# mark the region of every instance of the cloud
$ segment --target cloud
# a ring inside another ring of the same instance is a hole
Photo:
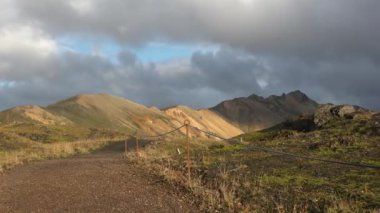
[[[29,79],[17,80],[8,87],[0,87],[0,96],[4,101],[2,107],[8,107],[15,103],[22,104],[34,103],[47,104],[79,93],[106,92],[125,97],[144,104],[164,107],[172,105],[183,104],[195,107],[205,107],[212,106],[225,99],[249,95],[253,93],[261,95],[279,94],[296,89],[300,89],[319,101],[326,102],[353,103],[377,109],[378,105],[378,95],[380,91],[377,80],[380,76],[378,65],[367,60],[350,62],[344,61],[331,62],[327,61],[311,65],[305,62],[280,58],[270,58],[251,55],[245,52],[227,48],[222,48],[215,52],[197,52],[189,59],[177,60],[158,63],[143,63],[132,53],[125,50],[119,54],[119,63],[115,63],[100,55],[86,55],[75,52],[67,52],[61,55],[57,62],[48,62],[38,65],[45,70],[49,70],[50,64],[54,64],[53,72],[49,75],[37,75]],[[55,60],[55,56],[50,58]]]
[[[6,80],[17,80],[28,79],[34,75],[44,75],[42,74],[50,75],[49,67],[54,63],[53,57],[57,51],[57,47],[54,41],[47,36],[42,32],[26,26],[21,27],[8,27],[0,28],[0,71],[1,79]],[[43,67],[39,66],[43,63]]]
[[[380,97],[380,88],[378,85],[378,79],[380,79],[380,64],[369,59],[343,60],[320,60],[311,62],[296,58],[291,59],[287,58],[265,58],[265,62],[269,67],[272,73],[267,88],[272,88],[262,94],[277,93],[298,89],[302,90],[321,103],[331,102],[331,103],[354,104],[368,107],[379,111],[380,107],[378,101]]]
[[[378,10],[380,2],[376,0],[339,0],[335,1],[325,0],[315,0],[307,1],[299,0],[267,1],[253,0],[249,1],[233,0],[210,0],[206,1],[196,0],[131,0],[127,1],[115,0],[74,1],[58,0],[53,2],[48,0],[31,1],[25,0],[16,0],[20,12],[27,18],[35,21],[46,30],[57,35],[68,33],[84,33],[106,35],[131,45],[141,44],[156,39],[165,39],[170,41],[193,42],[205,41],[226,44],[261,53],[305,56],[322,58],[352,55],[356,57],[361,56],[369,56],[379,59],[379,47],[380,27]]]
[[[278,94],[296,89],[301,89],[320,102],[353,103],[380,110],[380,87],[377,82],[380,76],[380,17],[378,0],[309,0],[271,0],[267,1],[255,0],[128,0],[79,0],[75,1],[57,0],[0,0],[0,89],[1,109],[17,104],[35,103],[44,104],[83,92],[107,92],[126,97],[145,104],[163,106],[185,104],[197,107],[209,107],[224,99],[256,93],[262,95]],[[195,51],[190,57],[163,61],[148,62],[139,58],[137,53],[130,50],[146,47],[150,44],[162,42],[166,45],[203,46],[219,46],[220,50],[206,51]],[[66,38],[80,38],[90,41],[81,47],[92,51],[76,51],[77,41],[65,48],[61,44]],[[112,43],[112,57],[106,50]],[[102,48],[93,47],[91,43],[98,43]]]
[[[214,104],[223,99],[234,97],[242,91],[251,91],[258,87],[257,83],[251,79],[250,75],[261,72],[259,63],[253,58],[241,58],[242,54],[226,48],[215,53],[195,53],[191,59],[176,60],[159,63],[142,63],[132,52],[124,51],[119,54],[119,63],[114,63],[100,55],[87,55],[69,51],[59,56],[59,60],[54,62],[46,61],[38,65],[44,70],[50,70],[50,64],[55,64],[50,75],[37,75],[31,72],[28,76],[34,75],[28,79],[16,80],[19,78],[13,78],[19,85],[11,87],[0,87],[0,97],[5,100],[3,107],[7,107],[16,102],[24,104],[35,103],[47,104],[59,99],[80,93],[97,92],[106,92],[126,97],[144,104],[163,107],[180,104],[184,104],[196,107],[200,107]],[[235,68],[235,74],[228,74],[231,68]],[[233,88],[235,84],[240,84],[240,89]],[[230,81],[226,80],[226,75],[231,76]]]
[[[247,91],[257,91],[261,89],[258,82],[265,75],[266,69],[257,59],[252,56],[248,57],[246,53],[229,49],[223,49],[215,53],[207,52],[209,53],[201,53],[197,52],[192,55],[192,67],[202,73],[201,79],[203,80],[205,84],[214,89],[230,95],[233,94],[238,95],[247,93]]]

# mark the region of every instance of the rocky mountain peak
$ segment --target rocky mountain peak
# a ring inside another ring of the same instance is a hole
[[[261,96],[259,96],[255,94],[253,94],[247,97],[252,100],[260,100],[265,99]]]
[[[311,100],[306,94],[298,90],[290,92],[289,93],[285,95],[288,98],[293,98],[298,100],[301,101]]]
[[[225,117],[229,121],[237,126],[246,132],[257,130],[269,127],[282,122],[288,119],[300,116],[301,115],[309,115],[313,114],[318,105],[315,101],[309,98],[303,93],[298,90],[279,96],[273,95],[266,98],[253,94],[245,98],[234,99],[225,101],[210,109],[215,111]]]

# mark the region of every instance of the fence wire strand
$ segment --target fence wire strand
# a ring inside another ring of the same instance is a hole
[[[180,130],[182,128],[186,126],[187,125],[183,125],[179,127],[167,132],[161,134],[148,136],[144,136],[140,138],[140,139],[144,140],[156,138],[162,137],[173,133]]]
[[[299,155],[292,153],[285,152],[272,149],[265,147],[257,146],[253,145],[249,145],[245,150],[249,151],[250,150],[256,150],[265,152],[269,153],[282,155],[295,158],[311,160],[335,164],[339,164],[344,165],[357,167],[364,168],[380,169],[380,166],[376,165],[365,164],[348,162],[321,158]],[[241,143],[237,141],[232,139],[228,139],[219,135],[215,133],[199,129],[198,127],[190,126],[191,128],[204,133],[210,136],[216,137],[233,145],[242,145]]]
[[[244,150],[248,151],[255,150],[269,153],[281,155],[290,157],[295,158],[311,160],[335,164],[339,164],[344,165],[357,167],[366,168],[380,169],[380,166],[376,165],[357,163],[341,161],[329,159],[327,159],[296,154],[272,149],[265,147],[258,146],[252,145],[248,145]],[[215,137],[227,142],[230,144],[235,145],[242,145],[241,143],[235,140],[226,138],[219,135],[213,132],[203,130],[197,127],[190,125],[189,126],[189,127],[195,130],[203,133],[209,136]],[[142,140],[148,140],[150,139],[162,137],[173,133],[180,130],[182,128],[186,126],[187,125],[183,125],[179,127],[167,132],[161,134],[141,137]]]

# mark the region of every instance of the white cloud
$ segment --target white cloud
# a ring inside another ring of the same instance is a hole
[[[3,26],[12,22],[17,19],[17,9],[13,4],[13,0],[0,0],[0,26]]]
[[[13,52],[22,53],[33,53],[37,57],[47,57],[57,52],[57,47],[55,41],[49,38],[41,31],[31,27],[27,26],[14,26],[12,27],[6,27],[0,30],[0,54],[5,54]]]
[[[41,31],[28,26],[8,26],[0,29],[0,68],[1,79],[14,80],[28,79],[36,75],[43,74],[47,74],[52,71],[49,68],[58,50],[56,43]]]
[[[69,1],[70,6],[75,10],[82,15],[85,15],[93,11],[94,9],[93,1],[89,0],[73,0]]]

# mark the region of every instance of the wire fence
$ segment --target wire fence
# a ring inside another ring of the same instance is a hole
[[[155,135],[151,135],[149,136],[145,135],[140,137],[141,140],[147,140],[157,138],[163,137],[174,133],[185,127],[187,125],[183,125],[179,127],[164,133]]]
[[[243,150],[254,150],[261,151],[269,153],[282,155],[290,157],[303,159],[319,161],[329,163],[338,164],[357,167],[366,168],[380,169],[380,166],[376,165],[365,164],[348,162],[340,161],[336,160],[326,159],[308,156],[293,154],[295,153],[290,153],[276,150],[265,147],[262,147],[253,145],[249,145]],[[240,142],[232,139],[228,139],[221,136],[215,133],[205,131],[193,126],[190,126],[194,129],[204,133],[210,136],[212,136],[227,142],[231,144],[236,145],[241,144]]]
[[[337,190],[355,184],[359,184],[356,188],[364,191],[371,190],[367,186],[375,183],[379,173],[380,166],[375,165],[321,158],[282,151],[264,146],[253,145],[256,141],[251,141],[248,145],[234,138],[226,138],[218,134],[185,123],[185,124],[163,133],[155,135],[144,136],[139,139],[154,141],[155,138],[167,137],[172,134],[182,135],[182,139],[177,137],[165,138],[158,143],[142,156],[137,155],[150,168],[158,172],[170,181],[174,180],[189,189],[198,196],[203,196],[212,201],[207,206],[214,205],[215,209],[225,206],[230,211],[240,212],[239,204],[248,205],[252,204],[256,210],[258,202],[265,209],[277,212],[279,205],[285,205],[288,212],[303,212],[302,208],[312,205],[317,207],[321,205],[318,200],[323,200],[326,195],[338,199],[346,194],[334,194]],[[354,178],[348,178],[347,174],[353,174],[360,172],[356,169],[366,169],[367,175],[358,181]],[[205,147],[205,138],[191,138],[189,132],[194,136],[205,135],[210,139]],[[169,148],[169,155],[160,153]],[[314,194],[315,187],[318,187],[318,194]],[[135,141],[138,145],[138,136]],[[310,203],[311,198],[316,200]],[[187,150],[186,154],[181,150]],[[347,181],[342,180],[347,177]],[[310,162],[316,161],[321,163]]]
[[[264,152],[277,155],[285,156],[287,157],[301,159],[317,161],[333,164],[345,165],[354,167],[365,168],[380,169],[380,166],[376,165],[367,164],[341,161],[332,159],[327,159],[310,156],[301,155],[282,151],[277,150],[266,147],[259,146],[253,145],[244,145],[244,146],[247,146],[240,151],[250,151],[252,150]],[[150,136],[145,135],[142,137],[136,137],[136,146],[138,149],[138,140],[151,140],[151,139],[164,137],[174,133],[179,132],[183,134],[180,130],[183,128],[190,128],[194,130],[205,134],[216,139],[224,141],[232,145],[243,145],[240,141],[233,139],[229,139],[221,136],[213,132],[207,131],[191,125],[189,123],[185,123],[185,124],[181,126],[160,134],[154,135],[148,135]],[[189,137],[189,135],[186,136]]]

